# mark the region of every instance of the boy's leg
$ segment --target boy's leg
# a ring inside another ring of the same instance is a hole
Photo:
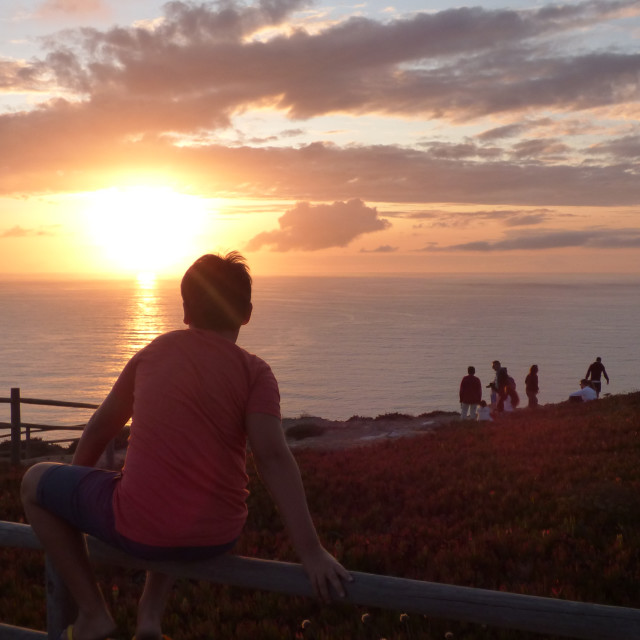
[[[158,640],[162,639],[161,624],[167,598],[175,580],[173,576],[156,572],[148,571],[146,577],[145,585],[139,602],[135,636],[136,640]]]
[[[22,502],[28,520],[43,546],[46,553],[74,598],[78,608],[78,617],[74,623],[74,640],[92,640],[106,637],[115,630],[116,626],[97,583],[89,559],[83,534],[63,520],[40,506],[37,501],[37,488],[41,477],[54,463],[39,463],[28,469],[23,478],[21,489]]]

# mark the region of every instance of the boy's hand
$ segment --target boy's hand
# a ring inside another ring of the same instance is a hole
[[[343,582],[353,582],[353,578],[345,568],[328,552],[321,546],[316,552],[308,554],[301,558],[303,567],[310,581],[315,594],[318,598],[327,603],[332,602],[331,586],[340,598],[344,598],[346,595]]]
[[[343,581],[351,582],[353,579],[337,560],[322,547],[310,515],[298,467],[286,443],[280,419],[266,414],[252,413],[247,415],[246,425],[249,441],[258,472],[269,489],[282,516],[296,551],[309,578],[315,594],[325,602],[331,602],[331,586],[340,597],[346,596]]]

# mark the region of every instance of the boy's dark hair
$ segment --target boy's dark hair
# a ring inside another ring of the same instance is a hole
[[[470,375],[474,375],[475,373],[475,367],[471,366],[469,366],[468,369],[468,374]]]
[[[219,330],[237,330],[248,317],[251,309],[251,293],[252,281],[245,259],[238,252],[234,251],[224,256],[207,254],[200,257],[186,270],[181,283],[181,292],[184,304],[191,323],[197,328]]]

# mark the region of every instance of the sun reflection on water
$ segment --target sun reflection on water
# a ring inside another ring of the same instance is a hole
[[[127,306],[127,326],[125,332],[125,342],[124,349],[127,359],[133,355],[157,336],[170,329],[167,316],[166,309],[158,290],[160,285],[154,273],[140,273],[137,277],[137,282]]]

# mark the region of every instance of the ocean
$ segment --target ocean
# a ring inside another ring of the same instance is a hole
[[[313,415],[338,420],[396,412],[415,415],[436,410],[457,411],[459,382],[471,364],[485,387],[493,378],[491,361],[498,358],[516,381],[524,399],[524,379],[532,363],[539,365],[540,404],[560,402],[579,387],[578,382],[596,356],[601,356],[612,382],[603,393],[623,393],[639,390],[640,346],[640,276],[590,275],[506,275],[465,275],[341,277],[254,277],[254,316],[241,333],[238,344],[268,360],[280,382],[283,416]],[[0,397],[9,397],[11,387],[19,387],[23,397],[95,403],[101,402],[128,358],[159,333],[183,327],[178,281],[151,283],[95,281],[0,281]],[[61,426],[85,422],[90,411],[22,405],[22,421]],[[9,405],[0,403],[0,422],[9,422]]]

